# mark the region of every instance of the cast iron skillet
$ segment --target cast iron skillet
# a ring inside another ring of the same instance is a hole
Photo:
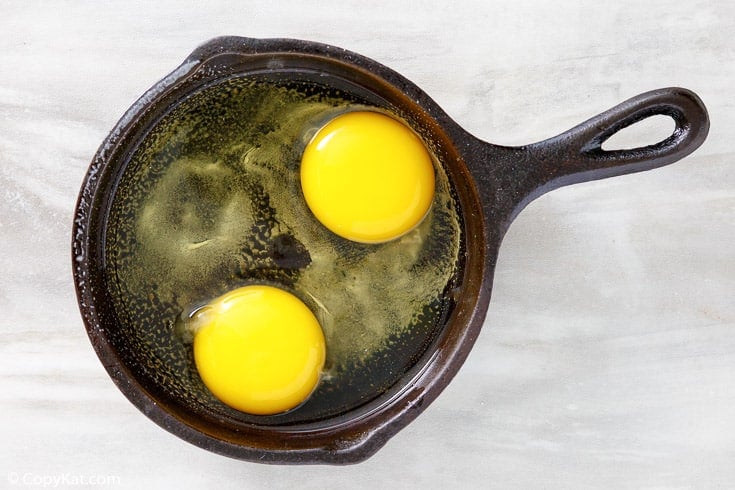
[[[181,66],[146,92],[126,113],[101,146],[90,165],[76,207],[72,248],[73,270],[80,309],[93,346],[112,379],[132,403],[163,428],[192,443],[215,452],[240,459],[270,463],[354,463],[369,457],[432,402],[458,371],[478,335],[487,311],[499,245],[513,218],[533,199],[560,186],[656,168],[680,160],[701,145],[707,135],[709,124],[706,110],[697,95],[683,88],[665,88],[638,95],[560,135],[541,142],[518,147],[505,147],[483,142],[465,131],[436,105],[423,91],[399,74],[370,59],[336,47],[299,40],[219,37],[196,49]],[[261,424],[255,422],[235,424],[225,418],[205,415],[158,391],[155,381],[141,378],[127,350],[135,348],[117,341],[123,328],[111,304],[103,273],[106,222],[112,197],[125,165],[139,138],[160,116],[192,92],[221,80],[256,73],[282,79],[299,78],[312,80],[378,101],[412,121],[423,137],[433,142],[452,184],[461,212],[464,246],[460,286],[453,296],[456,304],[434,344],[398,382],[362,406],[339,415],[307,423]],[[623,128],[654,115],[670,116],[675,122],[674,133],[659,143],[635,149],[607,151],[600,148],[604,141]]]

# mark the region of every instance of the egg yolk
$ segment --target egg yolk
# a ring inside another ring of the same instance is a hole
[[[261,415],[281,413],[299,405],[311,394],[318,382],[325,358],[325,342],[321,327],[311,310],[297,297],[283,290],[271,286],[255,285],[236,289],[218,298],[196,312],[192,318],[195,323],[194,350],[195,363],[203,382],[215,396],[228,405],[243,412]]]
[[[427,214],[434,196],[435,177],[431,155],[419,137],[406,125],[387,115],[377,112],[361,111],[343,114],[333,119],[318,131],[307,146],[302,157],[300,174],[303,193],[308,206],[319,221],[334,233],[350,240],[367,243],[378,243],[398,238],[418,225]]]

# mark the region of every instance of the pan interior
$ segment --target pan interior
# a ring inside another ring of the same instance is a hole
[[[451,292],[460,286],[464,242],[459,204],[445,169],[442,153],[422,123],[391,101],[346,82],[340,87],[309,75],[253,73],[231,77],[190,93],[147,127],[131,151],[116,184],[104,232],[105,285],[117,319],[116,329],[109,333],[112,345],[140,382],[149,391],[206,416],[248,424],[275,425],[311,423],[354,410],[391,389],[431,352],[455,307]],[[352,242],[332,234],[311,215],[300,190],[299,165],[302,151],[315,131],[332,117],[347,111],[368,109],[387,112],[409,124],[425,142],[435,158],[436,192],[429,214],[415,230],[396,240],[378,245]],[[189,312],[225,292],[249,284],[271,284],[293,292],[313,310],[323,327],[327,345],[327,364],[317,389],[303,405],[289,412],[272,416],[247,415],[221,404],[204,386],[194,366],[190,335],[182,320]]]

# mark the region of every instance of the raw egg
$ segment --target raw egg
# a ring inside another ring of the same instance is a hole
[[[405,124],[383,113],[368,111],[354,111],[337,116],[320,129],[306,147],[302,157],[300,175],[303,193],[310,210],[321,223],[337,235],[357,242],[376,243],[392,240],[410,231],[422,221],[430,208],[434,195],[435,179],[432,157],[421,139]]]
[[[325,342],[320,324],[310,309],[296,296],[279,288],[263,285],[252,285],[236,289],[214,300],[193,314],[194,330],[194,356],[197,369],[204,383],[215,396],[227,405],[244,412],[260,415],[277,414],[297,407],[307,399],[318,383],[325,359]]]

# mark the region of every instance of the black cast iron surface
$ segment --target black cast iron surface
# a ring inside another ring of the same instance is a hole
[[[421,412],[444,389],[464,362],[483,324],[490,297],[494,269],[500,244],[512,220],[531,200],[560,186],[651,169],[680,160],[701,145],[707,135],[709,124],[705,107],[696,95],[683,88],[667,88],[641,94],[549,140],[520,147],[502,147],[479,140],[461,128],[419,88],[399,74],[370,59],[336,47],[300,40],[223,37],[210,41],[194,51],[181,66],[150,89],[127,112],[100,147],[91,164],[81,190],[75,214],[72,249],[74,275],[80,310],[93,346],[112,379],[132,403],[163,428],[203,448],[232,457],[267,463],[354,463],[369,457]],[[276,425],[238,423],[194,410],[182,402],[164,396],[152,380],[141,379],[118,343],[110,341],[122,328],[113,310],[103,277],[106,220],[116,185],[133,150],[152,123],[191,92],[225,78],[263,72],[273,77],[317,76],[355,92],[381,98],[422,126],[441,152],[461,208],[464,239],[462,282],[455,294],[456,306],[434,346],[395,385],[361,407],[317,422]],[[646,147],[612,151],[602,151],[602,142],[623,128],[654,115],[670,116],[675,122],[675,130],[666,140]]]

